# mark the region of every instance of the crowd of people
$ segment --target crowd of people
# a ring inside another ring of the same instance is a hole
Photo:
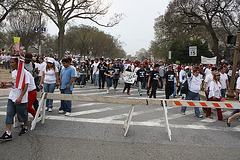
[[[58,60],[56,55],[51,55],[47,57],[35,56],[27,52],[24,56],[24,73],[25,78],[23,82],[22,88],[18,86],[18,80],[17,76],[19,63],[19,56],[12,56],[9,60],[9,55],[2,54],[0,58],[4,68],[9,69],[12,74],[12,81],[6,82],[1,82],[1,87],[12,87],[8,100],[6,120],[6,130],[0,140],[12,140],[11,128],[13,123],[14,114],[17,114],[18,120],[24,123],[19,135],[25,134],[28,130],[28,113],[35,117],[38,107],[37,92],[41,91],[48,93],[54,93],[54,89],[60,89],[61,94],[72,94],[74,86],[82,88],[86,85],[92,85],[99,89],[105,89],[108,95],[112,86],[115,91],[118,88],[119,80],[123,78],[127,73],[132,75],[133,81],[126,81],[124,78],[124,86],[122,89],[123,94],[127,89],[127,94],[130,95],[130,89],[136,85],[138,89],[139,96],[145,94],[150,98],[157,98],[157,90],[165,90],[166,100],[173,96],[173,98],[180,97],[187,100],[194,100],[199,101],[201,89],[205,92],[207,101],[224,101],[226,95],[226,91],[230,89],[229,84],[232,74],[232,69],[230,65],[225,65],[219,66],[198,64],[200,65],[186,64],[167,64],[161,61],[150,61],[147,58],[142,62],[137,59],[133,61],[126,59],[106,59],[102,58],[86,59],[79,57],[67,56],[60,60]],[[65,114],[65,116],[71,116],[71,101],[62,100],[59,110],[59,114]],[[235,110],[232,117],[227,118],[227,125],[230,126],[233,119],[240,116],[239,110]],[[45,111],[53,112],[53,100],[47,99]],[[240,81],[237,70],[236,88],[237,99],[239,97],[240,89]],[[212,118],[212,110],[209,108],[203,109],[207,118]],[[195,106],[195,116],[199,118],[203,117],[199,109]],[[224,120],[221,109],[217,109],[218,120]],[[182,106],[180,113],[185,115],[187,107]]]

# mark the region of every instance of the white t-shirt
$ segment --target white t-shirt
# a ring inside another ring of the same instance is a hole
[[[9,99],[13,101],[14,102],[18,99],[22,92],[22,90],[20,90],[17,88],[15,88],[13,87],[10,92],[9,97]],[[12,80],[13,86],[16,86],[17,70],[14,70],[12,73]],[[24,69],[25,75],[25,84],[29,84],[30,83],[30,79],[27,73],[27,70]],[[24,95],[22,99],[21,103],[27,103],[28,101],[28,90]]]
[[[28,77],[29,75],[30,83],[28,85],[28,92],[32,91],[36,89],[36,87],[35,83],[34,78],[31,74],[31,73],[27,71]]]
[[[207,76],[211,74],[211,69],[207,68],[206,68],[205,72],[205,76]]]
[[[227,75],[230,76],[232,76],[232,70],[229,70]]]
[[[226,82],[228,79],[228,77],[226,73],[222,74],[221,72],[220,74],[220,81],[222,85],[222,89],[226,89],[227,85]]]
[[[42,63],[40,63],[38,67],[39,72],[40,71],[38,76],[42,76],[43,69],[47,67],[45,66],[48,65],[44,62]]]
[[[235,88],[240,90],[240,77],[238,77],[236,86],[237,87]]]
[[[46,66],[43,70],[45,74],[44,81],[44,83],[51,84],[57,83],[56,82],[56,73],[58,73],[59,72],[57,67],[56,66],[54,71],[53,69],[46,71]]]
[[[210,86],[210,84],[213,79],[213,75],[211,74],[207,76],[206,75],[205,81],[207,84],[206,83],[206,88],[207,90]]]
[[[216,82],[212,80],[210,84],[209,98],[213,97],[214,95],[216,98],[220,98],[221,96],[221,86],[220,82],[217,82],[216,84]]]
[[[188,83],[189,81],[188,86],[189,84],[189,89],[190,91],[195,93],[199,93],[200,90],[202,85],[202,75],[199,74],[196,78],[196,76],[192,76],[191,78],[188,78]]]
[[[97,63],[95,62],[90,66],[93,67],[93,74],[99,74],[99,71],[98,68],[97,68],[100,62]],[[97,71],[97,72],[96,71]],[[96,72],[96,73],[95,72]]]

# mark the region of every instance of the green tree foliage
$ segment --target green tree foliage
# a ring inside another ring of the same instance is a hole
[[[175,39],[170,45],[169,50],[172,51],[172,56],[171,60],[167,60],[170,62],[174,62],[179,61],[182,63],[201,63],[201,56],[211,57],[212,55],[208,48],[208,44],[206,42],[204,43],[199,39],[183,41],[182,39]],[[197,46],[197,56],[195,57],[190,57],[189,54],[189,46]]]
[[[81,26],[74,26],[69,28],[66,33],[65,40],[66,49],[70,51],[71,53],[75,54],[79,54],[82,56],[89,56],[90,50],[92,53],[91,57],[92,56],[97,57],[102,57],[102,56],[110,58],[125,58],[126,54],[124,50],[122,49],[122,45],[120,41],[112,36],[101,31],[98,28],[84,25],[79,25]]]

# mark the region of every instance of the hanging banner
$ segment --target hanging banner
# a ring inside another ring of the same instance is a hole
[[[16,52],[20,51],[20,37],[14,37],[14,51],[18,51]]]
[[[128,83],[133,84],[136,78],[136,74],[133,72],[125,71],[123,74],[123,79],[125,83]]]
[[[202,56],[201,57],[201,63],[204,64],[216,64],[217,58],[217,57],[210,58]]]

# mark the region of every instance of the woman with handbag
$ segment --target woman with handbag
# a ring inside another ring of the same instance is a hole
[[[221,89],[220,74],[219,72],[215,72],[213,76],[213,79],[210,84],[209,91],[209,101],[216,101],[220,102],[221,98]],[[227,119],[222,116],[222,112],[221,109],[218,108],[217,111],[218,116],[218,120],[224,120]],[[212,119],[213,117],[211,115],[211,108],[207,108],[206,114],[206,118],[207,117]]]

